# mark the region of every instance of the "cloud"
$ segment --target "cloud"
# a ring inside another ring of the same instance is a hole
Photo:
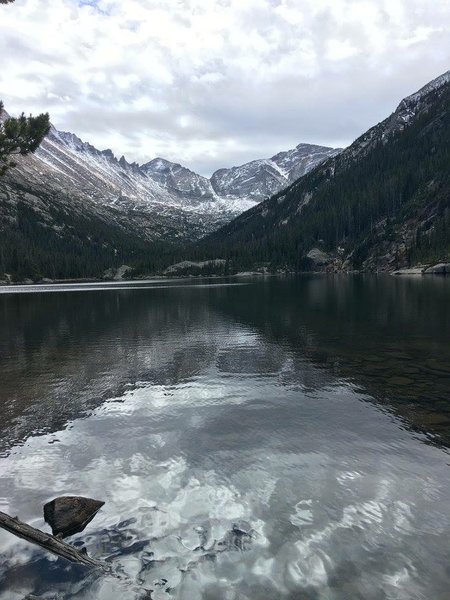
[[[13,4],[0,8],[0,53],[3,58],[0,73],[0,93],[10,113],[48,111],[57,128],[73,131],[100,148],[109,147],[120,156],[123,152],[130,160],[147,161],[158,154],[209,175],[216,168],[275,153],[303,142],[344,146],[393,110],[401,98],[450,68],[450,6],[447,0],[300,0],[69,0],[18,0]]]

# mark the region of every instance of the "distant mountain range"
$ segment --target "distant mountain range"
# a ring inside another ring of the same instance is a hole
[[[0,180],[0,273],[9,272],[35,277],[42,274],[53,277],[98,275],[104,267],[135,260],[137,256],[155,256],[157,266],[164,247],[196,240],[214,230],[286,185],[299,173],[304,173],[339,150],[304,144],[266,160],[256,160],[241,166],[217,171],[210,180],[180,165],[161,158],[154,159],[142,165],[128,162],[123,156],[118,160],[110,150],[100,151],[74,134],[59,131],[52,126],[48,135],[34,155],[17,158],[18,166]]]
[[[391,271],[421,263],[450,262],[450,70],[402,101],[392,115],[365,133],[346,149],[323,162],[283,190],[244,213],[201,242],[192,253],[193,257],[230,259],[235,268],[277,268],[343,271],[355,269],[369,271]]]
[[[136,210],[141,216],[142,221],[148,215],[147,223],[141,223],[149,238],[197,239],[286,186],[298,176],[304,174],[325,159],[335,154],[338,150],[300,143],[295,149],[278,154],[271,159],[256,160],[241,166],[219,170],[209,179],[198,174],[179,164],[160,158],[156,158],[142,165],[127,162],[124,156],[117,160],[111,150],[100,150],[78,138],[75,134],[59,131],[53,127],[36,153],[21,160],[18,167],[10,173],[6,183],[22,182],[26,181],[30,191],[44,189],[58,194],[69,193],[86,202],[86,211],[93,210],[97,207],[111,207],[126,214]],[[152,232],[152,220],[155,226]]]

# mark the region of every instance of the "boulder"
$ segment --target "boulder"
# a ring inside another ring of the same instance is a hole
[[[426,269],[424,273],[425,275],[430,274],[434,274],[443,275],[450,274],[450,263],[439,263]]]
[[[115,272],[114,277],[113,277],[115,281],[119,281],[123,279],[124,279],[128,271],[132,270],[132,268],[131,267],[124,264],[123,263]]]
[[[313,261],[314,264],[319,266],[321,265],[325,265],[330,262],[331,258],[327,253],[323,251],[318,248],[313,248],[308,252],[307,257],[308,258]]]
[[[88,498],[73,496],[66,496],[64,497],[59,497],[49,502],[44,505],[44,520],[51,526],[53,535],[59,536],[63,538],[83,531],[86,526],[95,516],[98,511],[104,504],[104,502]]]

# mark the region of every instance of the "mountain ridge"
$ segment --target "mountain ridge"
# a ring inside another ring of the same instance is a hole
[[[282,268],[307,269],[315,266],[307,255],[314,249],[327,253],[330,261],[322,267],[334,270],[391,270],[407,266],[413,261],[448,257],[450,249],[449,218],[448,148],[450,133],[450,70],[401,101],[393,113],[357,138],[348,148],[321,163],[290,186],[254,207],[209,236],[198,245],[194,254],[203,260],[209,257],[229,258],[249,269],[258,263],[268,265],[273,269]],[[446,242],[439,254],[438,236]],[[443,215],[445,223],[444,234],[439,220]]]
[[[158,157],[141,165],[136,162],[129,163],[123,155],[118,159],[110,149],[101,150],[70,132],[59,131],[52,125],[49,133],[35,154],[20,160],[15,172],[10,174],[8,181],[25,176],[31,184],[48,187],[52,185],[86,197],[90,200],[122,208],[126,211],[133,210],[148,211],[152,216],[155,206],[160,213],[165,211],[168,220],[176,218],[174,214],[179,211],[188,223],[193,225],[192,236],[186,230],[186,239],[195,239],[213,230],[282,187],[288,184],[289,169],[284,177],[272,178],[268,184],[261,185],[256,189],[261,174],[258,170],[259,161],[253,161],[225,171],[234,171],[239,179],[241,170],[252,170],[252,183],[243,188],[236,182],[231,193],[228,188],[218,189],[212,185],[212,180],[200,175],[180,164]],[[330,155],[335,154],[337,150],[326,147],[303,145],[311,149],[306,164],[298,166],[293,159],[288,168],[308,170]],[[284,154],[295,152],[291,150]]]
[[[35,154],[17,157],[17,166],[0,179],[0,273],[12,273],[19,277],[52,277],[99,276],[103,270],[136,260],[138,256],[146,256],[151,269],[157,269],[165,254],[177,246],[201,238],[258,201],[245,195],[220,196],[213,190],[209,180],[180,165],[158,158],[144,164],[130,163],[122,156],[118,159],[110,149],[101,150],[70,132],[60,132],[52,125],[49,133]],[[9,117],[5,111],[1,118]]]

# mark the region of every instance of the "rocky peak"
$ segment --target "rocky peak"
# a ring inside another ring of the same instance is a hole
[[[340,150],[321,146],[301,143],[296,148],[278,153],[269,159],[259,159],[240,166],[216,171],[210,179],[216,194],[228,196],[236,196],[244,194],[256,202],[266,199],[308,172],[323,161],[332,156],[336,155]]]
[[[215,196],[210,181],[206,178],[177,163],[174,163],[160,157],[158,157],[141,166],[140,170],[159,184],[173,193],[186,199],[191,203],[203,202],[206,200],[213,200]]]
[[[150,161],[140,166],[142,170],[148,173],[152,172],[156,172],[169,171],[175,167],[181,168],[181,165],[177,164],[178,163],[173,163],[165,159],[160,157],[156,157]]]
[[[117,160],[111,149],[106,149],[102,151],[101,150],[101,154],[107,158],[111,160]]]

